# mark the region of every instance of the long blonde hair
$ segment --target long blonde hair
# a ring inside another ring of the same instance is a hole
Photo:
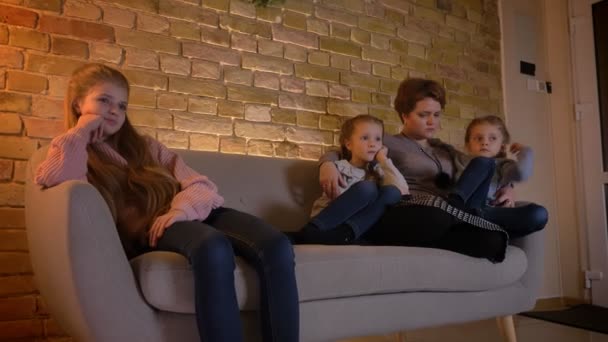
[[[169,209],[171,201],[179,190],[179,184],[169,171],[154,160],[148,146],[146,139],[137,132],[126,117],[124,122],[120,129],[106,140],[127,162],[126,166],[118,165],[102,152],[95,144],[87,146],[88,158],[88,180],[101,194],[111,211],[114,221],[118,223],[119,210],[128,206],[136,206],[141,217],[145,231],[130,231],[124,227],[118,227],[121,239],[140,244],[144,241],[151,223],[158,216],[163,214]],[[87,64],[74,71],[68,85],[65,101],[65,112],[66,126],[70,128],[75,126],[80,115],[75,105],[86,96],[92,88],[101,83],[107,82],[124,89],[129,93],[129,84],[125,76],[117,70],[101,64]]]

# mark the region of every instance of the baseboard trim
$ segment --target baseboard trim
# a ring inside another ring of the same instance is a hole
[[[555,297],[551,298],[546,298],[538,299],[534,308],[532,311],[539,311],[558,310],[577,305],[582,304],[589,304],[589,302],[585,300],[576,298],[568,297]]]

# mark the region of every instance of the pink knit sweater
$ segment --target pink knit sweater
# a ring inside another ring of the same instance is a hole
[[[219,207],[224,204],[224,199],[218,194],[217,186],[205,176],[201,175],[186,165],[180,157],[159,142],[152,138],[146,137],[153,159],[171,172],[180,185],[181,190],[173,199],[168,213],[177,216],[181,213],[185,214],[186,220],[203,220],[207,218],[211,210]],[[65,133],[53,139],[46,158],[37,169],[35,177],[35,183],[47,187],[51,187],[68,180],[80,180],[87,181],[87,151],[88,137],[76,128],[72,128]],[[109,157],[118,165],[126,166],[128,162],[108,144],[103,142],[98,145],[101,151]]]

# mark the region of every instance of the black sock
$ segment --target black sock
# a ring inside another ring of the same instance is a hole
[[[346,224],[342,224],[334,228],[327,230],[322,230],[310,223],[303,227],[297,235],[297,243],[308,244],[342,245],[351,243],[354,239],[355,235],[351,227]]]

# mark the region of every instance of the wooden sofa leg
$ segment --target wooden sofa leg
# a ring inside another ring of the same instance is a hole
[[[501,334],[506,342],[517,342],[514,324],[512,315],[507,316],[496,317],[498,327]]]

